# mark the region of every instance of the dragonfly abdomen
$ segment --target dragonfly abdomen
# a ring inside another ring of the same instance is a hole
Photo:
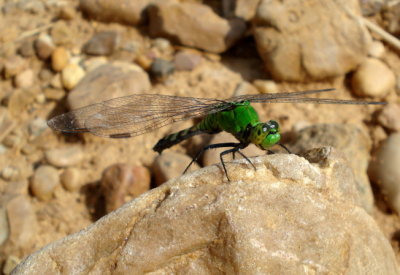
[[[205,117],[202,121],[195,125],[191,127],[169,135],[159,140],[153,148],[153,150],[159,153],[166,149],[178,144],[182,141],[196,135],[204,133],[211,134],[217,133],[221,131],[220,129],[216,128],[215,116],[212,114]]]

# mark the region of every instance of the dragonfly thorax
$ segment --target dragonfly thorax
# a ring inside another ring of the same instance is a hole
[[[276,121],[272,120],[269,121],[265,123],[259,123],[255,125],[251,128],[249,138],[250,138],[250,142],[262,149],[265,150],[279,142],[280,138],[281,138],[279,125]]]

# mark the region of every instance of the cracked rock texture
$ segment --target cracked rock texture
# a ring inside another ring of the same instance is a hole
[[[270,0],[262,0],[259,5],[254,20],[254,33],[259,53],[263,59],[267,68],[272,74],[274,79],[292,81],[303,81],[309,79],[323,79],[344,74],[356,68],[366,57],[371,38],[365,27],[357,21],[357,17],[360,13],[360,8],[357,0],[345,1],[341,0],[333,1],[322,1],[310,0],[300,1],[290,0],[286,1]]]
[[[252,159],[257,168],[256,172],[243,160],[227,164],[231,182],[227,182],[219,165],[208,167],[170,181],[130,202],[101,219],[87,229],[53,243],[28,257],[14,270],[14,274],[170,274],[350,274],[399,274],[393,250],[374,221],[357,203],[357,194],[352,173],[347,164],[329,146],[309,153],[308,157],[313,163],[295,155],[277,154]]]

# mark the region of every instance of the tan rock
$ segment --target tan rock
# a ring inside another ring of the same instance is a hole
[[[142,166],[126,164],[115,164],[103,171],[101,182],[101,189],[106,202],[106,213],[113,211],[134,198],[144,193],[150,189],[150,173],[148,169]]]
[[[251,20],[254,16],[256,12],[257,7],[260,1],[261,0],[234,0],[235,9],[234,14],[237,16],[246,20]]]
[[[162,184],[171,179],[181,176],[186,168],[189,164],[191,162],[192,158],[185,154],[172,151],[166,151],[159,155],[156,159],[153,166],[153,170],[155,175],[155,181],[157,186]],[[189,171],[193,171],[199,168],[198,162],[194,162],[190,167]]]
[[[208,6],[196,3],[183,3],[179,4],[159,4],[149,7],[150,28],[149,31],[152,36],[157,37],[162,36],[170,39],[189,47],[194,47],[215,53],[220,53],[225,51],[244,35],[246,27],[244,21],[240,19],[227,20],[220,17]]]
[[[148,75],[143,69],[136,65],[126,62],[113,62],[101,66],[87,73],[83,79],[79,83],[68,95],[67,101],[71,109],[75,109],[95,103],[107,100],[108,99],[130,95],[137,93],[144,93],[150,89],[151,85]]]
[[[69,64],[62,70],[61,75],[61,80],[64,87],[68,90],[70,90],[74,88],[84,76],[85,72],[79,65],[75,64]]]
[[[348,169],[339,159],[324,155],[325,165],[311,164],[306,160],[295,155],[277,154],[252,159],[258,168],[256,172],[243,161],[238,161],[229,165],[232,181],[228,184],[219,166],[212,166],[178,178],[150,191],[106,216],[85,230],[53,243],[28,257],[14,269],[14,274],[55,274],[61,270],[66,274],[76,273],[117,274],[271,274],[302,274],[307,271],[319,274],[325,273],[338,274],[398,274],[399,270],[393,250],[375,222],[364,210],[355,204],[354,182]]]
[[[378,183],[390,206],[398,213],[400,213],[400,188],[399,184],[400,180],[400,133],[392,133],[387,139],[383,141],[380,147],[375,154],[374,158],[371,162],[369,169],[369,173],[371,177],[374,182]]]
[[[396,79],[395,75],[386,64],[379,60],[374,58],[368,58],[358,67],[356,71],[353,75],[351,80],[352,82],[352,88],[355,93],[360,96],[379,97],[383,97],[387,95],[395,86]]]
[[[80,9],[86,14],[90,17],[94,19],[106,22],[119,22],[131,25],[136,25],[140,23],[143,19],[143,15],[146,8],[151,4],[152,4],[158,1],[154,0],[140,0],[132,1],[118,0],[114,1],[102,0],[81,0],[80,3]]]
[[[290,145],[290,149],[295,153],[302,153],[316,147],[327,146],[331,146],[339,150],[342,152],[354,174],[354,184],[359,194],[360,204],[367,212],[371,213],[373,209],[374,199],[370,183],[367,174],[367,170],[369,162],[371,146],[371,140],[368,134],[357,126],[349,124],[317,124],[305,128],[298,132],[294,143]]]
[[[54,71],[59,72],[65,68],[69,62],[70,56],[69,52],[64,48],[62,47],[57,47],[52,53],[51,58],[52,64],[52,68]]]
[[[348,15],[346,9],[350,12],[356,14],[360,13],[357,0],[345,1],[322,1],[308,0],[304,2],[294,1],[262,0],[258,7],[256,16],[254,20],[254,33],[259,53],[263,59],[267,68],[276,80],[303,81],[307,79],[321,79],[343,75],[357,67],[367,54],[371,38],[366,29],[355,19]]]

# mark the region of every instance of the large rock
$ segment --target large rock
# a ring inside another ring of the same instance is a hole
[[[186,46],[193,47],[216,53],[221,53],[225,51],[244,35],[246,28],[245,22],[239,18],[228,20],[218,16],[210,7],[201,4],[195,3],[167,4],[163,4],[152,5],[149,9],[150,26],[149,31],[152,36],[159,37],[159,36],[168,38]]]
[[[138,66],[130,63],[117,61],[115,62],[103,65],[89,72],[72,91],[68,94],[68,104],[71,109],[75,109],[95,103],[118,97],[126,96],[138,93],[143,93],[150,90],[151,84],[148,76],[146,72]]]
[[[368,51],[371,39],[366,29],[348,13],[360,15],[358,0],[322,1],[311,0],[301,1],[292,0],[286,1],[272,0],[262,0],[258,7],[254,22],[254,33],[258,50],[267,68],[276,80],[301,81],[308,79],[322,79],[342,75],[352,70],[362,62]]]
[[[303,274],[306,272],[320,274],[398,274],[399,270],[392,248],[370,215],[357,205],[353,178],[346,164],[336,157],[331,148],[324,148],[318,157],[318,151],[313,156],[314,160],[324,159],[320,164],[311,164],[305,159],[295,155],[279,154],[251,159],[257,167],[256,173],[244,160],[227,164],[232,182],[227,182],[220,166],[211,166],[173,180],[145,194],[106,216],[85,230],[51,244],[28,257],[14,270],[14,274],[57,274],[61,271],[66,274],[145,274]]]
[[[85,14],[94,19],[106,22],[119,22],[127,24],[137,25],[143,21],[143,15],[146,8],[151,4],[158,1],[154,0],[137,0],[133,1],[127,0],[116,0],[112,1],[104,0],[80,0],[80,8]]]

